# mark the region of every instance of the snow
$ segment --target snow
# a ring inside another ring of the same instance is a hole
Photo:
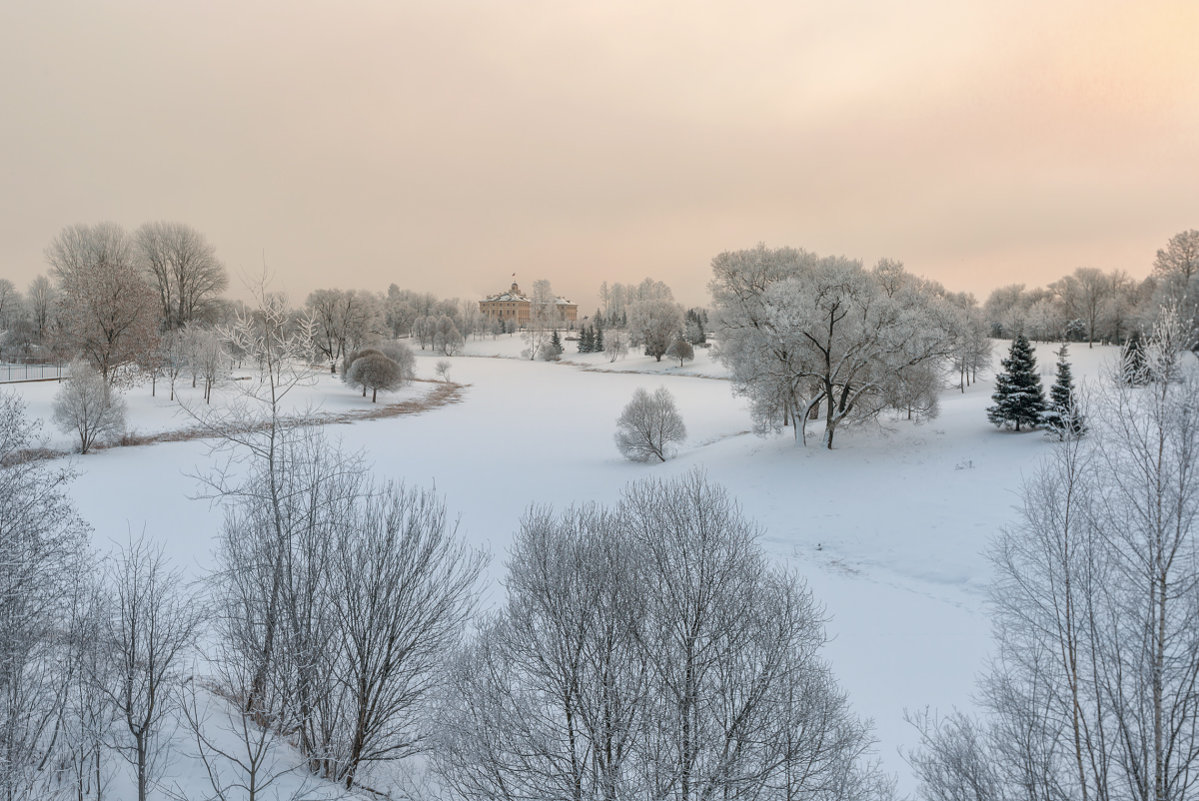
[[[764,438],[752,435],[746,402],[733,395],[723,367],[704,348],[685,366],[632,354],[611,364],[603,354],[576,354],[570,341],[562,364],[523,360],[519,335],[468,342],[464,354],[451,359],[450,379],[464,385],[462,401],[417,414],[330,426],[326,431],[349,449],[363,449],[379,476],[437,488],[459,521],[459,534],[492,554],[482,604],[501,602],[505,554],[521,515],[531,504],[611,503],[629,480],[678,475],[699,466],[737,497],[746,515],[761,524],[766,551],[802,576],[827,611],[828,657],[857,711],[875,721],[879,758],[898,777],[901,792],[916,786],[899,750],[913,746],[916,734],[903,720],[904,709],[969,707],[975,677],[984,667],[991,646],[985,594],[990,572],[984,553],[992,537],[1015,518],[1021,482],[1053,444],[1043,433],[1001,432],[985,420],[993,385],[989,374],[961,394],[955,386],[942,394],[940,416],[922,424],[894,418],[838,433],[836,450],[819,447],[819,430],[804,449],[787,433]],[[188,441],[109,449],[73,459],[78,474],[71,492],[101,546],[142,530],[164,544],[175,563],[198,577],[208,565],[221,511],[202,498],[194,475],[212,466],[211,443]],[[614,422],[635,388],[665,386],[673,393],[690,435],[675,459],[658,466],[621,460],[613,442]],[[166,399],[163,386],[155,399],[144,386],[127,391],[130,425],[142,434],[189,427],[193,420]],[[371,410],[369,400],[324,374],[289,400],[299,409],[310,404],[329,416]],[[51,431],[50,410],[56,383],[14,385],[35,417],[44,419],[53,447],[68,447],[70,438]],[[1074,346],[1070,353],[1076,382],[1093,381],[1116,348]],[[1046,387],[1052,383],[1055,345],[1041,345],[1036,354]],[[380,393],[379,403],[421,396],[436,385],[419,383],[398,393]],[[438,355],[417,351],[418,376],[432,379]],[[214,389],[213,403],[225,403],[233,387]],[[198,395],[188,385],[182,396],[195,408]],[[996,364],[1007,343],[996,342]]]

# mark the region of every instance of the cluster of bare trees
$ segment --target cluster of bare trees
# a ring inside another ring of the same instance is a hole
[[[69,474],[22,455],[31,442],[31,431],[16,396],[0,395],[0,796],[7,801],[37,798],[101,798],[112,773],[112,759],[121,758],[131,766],[139,799],[144,800],[163,767],[161,745],[174,708],[184,665],[202,617],[201,607],[179,594],[179,578],[156,550],[137,540],[100,560],[88,551],[88,529],[64,495]]]
[[[509,561],[508,604],[479,624],[478,633],[459,652],[441,714],[435,759],[439,774],[459,797],[470,799],[755,799],[764,798],[859,799],[885,797],[889,789],[865,759],[871,742],[867,727],[854,717],[818,652],[824,638],[819,610],[795,577],[769,565],[757,546],[757,532],[725,493],[694,473],[676,481],[632,484],[615,508],[531,509],[524,519]]]
[[[756,427],[762,432],[792,425],[797,441],[806,438],[807,420],[824,416],[824,443],[831,449],[836,428],[845,422],[873,417],[888,407],[928,416],[936,414],[936,402],[948,360],[955,362],[963,382],[989,356],[989,343],[973,319],[972,298],[947,294],[941,286],[908,274],[899,263],[883,260],[872,270],[865,270],[859,262],[839,257],[821,257],[793,248],[770,249],[761,244],[754,250],[722,253],[713,260],[714,321],[719,356],[732,371],[736,390],[750,398]]]
[[[296,744],[310,773],[354,787],[375,764],[397,760],[424,750],[428,735],[426,701],[440,684],[442,656],[456,641],[470,607],[482,557],[460,546],[441,502],[432,493],[374,481],[359,455],[343,453],[303,419],[282,413],[285,396],[311,378],[303,368],[309,334],[290,327],[291,316],[280,298],[263,295],[258,312],[243,319],[233,332],[246,357],[260,365],[261,380],[241,388],[248,402],[210,421],[214,431],[224,432],[231,459],[249,470],[201,476],[209,492],[227,507],[217,555],[218,567],[210,582],[217,647],[209,656],[213,691],[234,705],[237,714],[216,716],[237,744],[231,749],[205,732],[202,722],[214,718],[200,694],[192,695],[186,712],[195,725],[197,747],[220,797],[240,787],[263,790],[293,766],[278,756],[277,740]],[[368,352],[353,359],[346,373],[371,356]],[[391,356],[376,350],[373,355],[391,362]]]
[[[926,797],[938,801],[1031,799],[1137,799],[1141,801],[1181,801],[1194,795],[1199,779],[1199,436],[1195,399],[1199,394],[1199,368],[1183,349],[1194,345],[1193,329],[1168,312],[1145,343],[1147,382],[1130,383],[1116,369],[1093,399],[1087,439],[1068,436],[1025,488],[1021,523],[1001,536],[992,554],[998,577],[994,592],[998,654],[980,689],[985,715],[978,720],[959,713],[940,720],[925,715],[917,717],[925,742],[911,760],[924,783]]]
[[[1022,332],[1030,338],[1045,341],[1063,340],[1122,343],[1133,333],[1151,327],[1160,308],[1173,305],[1193,324],[1199,323],[1199,230],[1187,230],[1172,237],[1165,248],[1158,250],[1149,276],[1138,282],[1119,269],[1106,273],[1094,268],[1082,267],[1045,287],[1026,289],[1022,284],[1002,287],[992,292],[983,307],[990,335],[1011,338]]]

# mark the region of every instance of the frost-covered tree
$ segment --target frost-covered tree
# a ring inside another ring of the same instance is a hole
[[[819,613],[807,590],[792,576],[769,567],[757,543],[758,533],[724,491],[694,473],[675,481],[631,484],[615,508],[532,509],[523,517],[510,559],[507,604],[483,623],[455,660],[437,728],[436,767],[456,797],[468,799],[668,799],[682,801],[723,798],[872,799],[885,793],[885,786],[863,757],[869,746],[869,729],[854,717],[818,651],[824,640]]]
[[[995,390],[992,397],[995,404],[987,409],[988,421],[1000,427],[1014,426],[1016,431],[1020,431],[1022,426],[1034,429],[1041,421],[1041,417],[1046,408],[1046,402],[1032,347],[1022,333],[1013,340],[1008,356],[1001,360],[1003,370],[996,377]]]
[[[457,354],[463,346],[464,342],[463,336],[454,322],[449,316],[443,315],[437,318],[433,339],[433,345],[435,349],[444,355],[451,356]]]
[[[679,367],[682,367],[685,361],[690,361],[694,359],[694,350],[692,345],[686,338],[678,337],[670,346],[664,354],[673,359],[678,359],[679,363]]]
[[[68,374],[54,400],[54,418],[60,429],[77,435],[81,454],[86,454],[98,441],[117,438],[124,433],[125,421],[125,405],[123,400],[91,365],[78,359],[69,366]]]
[[[187,359],[194,376],[202,377],[204,381],[203,396],[206,404],[211,402],[211,389],[221,378],[228,366],[228,354],[223,340],[219,333],[213,329],[198,325],[189,325],[181,330],[183,338],[183,346],[187,355]]]
[[[111,223],[102,223],[94,226],[76,225],[63,229],[46,249],[45,255],[59,284],[61,324],[57,331],[60,348],[71,357],[80,356],[90,362],[110,385],[119,379],[122,366],[136,363],[140,354],[155,346],[159,328],[157,297],[138,266],[133,240],[123,228]]]
[[[1072,369],[1068,359],[1067,345],[1063,343],[1057,353],[1055,381],[1050,390],[1047,409],[1042,413],[1042,423],[1061,439],[1071,436],[1082,436],[1086,431],[1085,417],[1079,405],[1072,377]]]
[[[397,389],[405,383],[405,376],[397,363],[376,350],[369,349],[356,355],[345,372],[345,382],[363,387],[364,398],[367,390],[371,390],[371,402],[375,404],[378,390],[387,391]]]
[[[756,249],[721,254],[713,260],[714,325],[718,333],[718,355],[731,370],[736,391],[749,397],[756,426],[762,432],[793,425],[797,441],[805,438],[807,420],[822,409],[825,424],[824,443],[831,449],[836,429],[847,420],[875,417],[885,406],[893,388],[905,372],[932,369],[953,352],[956,315],[939,287],[905,273],[900,264],[884,261],[873,271],[865,271],[859,262],[843,258],[822,258],[794,248],[771,250],[760,244]]]
[[[159,299],[159,313],[166,330],[176,329],[194,321],[211,323],[214,302],[229,283],[224,266],[216,256],[214,248],[201,233],[183,223],[159,221],[144,224],[133,234],[138,261],[151,280]]]
[[[624,358],[628,352],[628,344],[626,336],[622,331],[609,331],[604,336],[605,342],[603,351],[608,357],[610,363],[614,363],[618,358]]]
[[[452,363],[447,360],[439,360],[435,366],[435,373],[445,382],[449,382],[450,378],[450,371],[452,367]]]
[[[686,429],[670,391],[660,386],[652,395],[643,388],[638,388],[618,418],[615,439],[618,450],[627,458],[634,461],[666,460],[673,446],[686,439]]]
[[[683,330],[683,311],[681,306],[666,298],[660,297],[650,297],[631,303],[628,308],[628,331],[633,344],[642,347],[645,353],[659,361]]]

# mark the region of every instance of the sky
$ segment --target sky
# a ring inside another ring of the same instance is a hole
[[[706,304],[712,257],[764,243],[863,259],[897,258],[914,272],[980,297],[1010,282],[1041,286],[1083,265],[1143,277],[1170,236],[1199,224],[1199,3],[1183,2],[881,0],[721,2],[427,0],[355,2],[13,0],[0,4],[0,272],[21,288],[47,267],[42,251],[61,228],[75,223],[181,221],[206,234],[229,269],[234,297],[264,271],[297,302],[320,287],[386,290],[389,284],[450,297],[479,297],[542,278],[589,310],[601,282],[663,280],[686,305]]]

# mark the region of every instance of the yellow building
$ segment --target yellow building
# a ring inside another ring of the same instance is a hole
[[[479,307],[482,314],[489,319],[497,319],[507,322],[513,319],[518,327],[524,327],[529,323],[531,311],[531,300],[524,295],[517,283],[513,282],[509,290],[503,293],[491,296],[479,302]],[[578,306],[565,298],[557,297],[556,302],[559,320],[565,323],[574,323],[577,319]]]

